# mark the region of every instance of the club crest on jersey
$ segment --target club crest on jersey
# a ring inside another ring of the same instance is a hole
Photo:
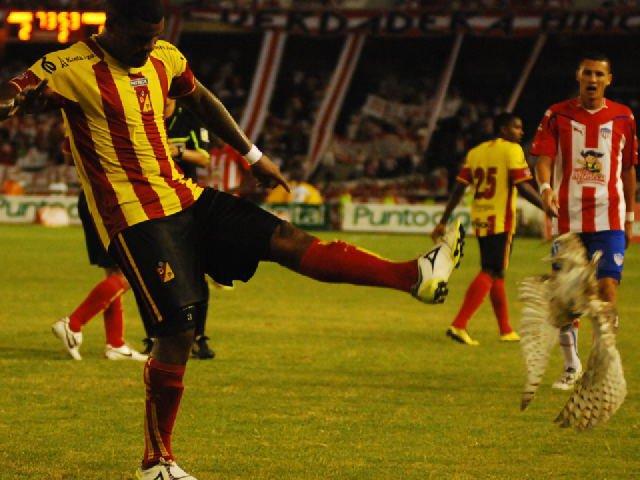
[[[611,129],[607,127],[604,127],[600,129],[600,134],[603,139],[608,139],[611,135],[612,131]]]
[[[157,262],[156,270],[159,276],[162,283],[167,283],[175,278],[175,275],[169,263],[164,261]]]
[[[624,255],[620,253],[615,253],[613,257],[614,261],[615,262],[617,266],[622,266],[624,262]]]
[[[601,158],[605,155],[597,150],[589,149],[580,151],[581,158],[577,159],[576,164],[580,166],[574,169],[572,177],[577,183],[592,183],[605,184],[605,176],[602,172],[603,168]]]

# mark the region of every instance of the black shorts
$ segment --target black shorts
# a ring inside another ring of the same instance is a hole
[[[187,307],[200,307],[209,301],[205,273],[219,283],[229,285],[235,280],[248,281],[256,271],[259,261],[267,258],[272,234],[282,221],[253,203],[228,194],[207,188],[195,204],[183,211],[163,218],[146,221],[127,228],[112,239],[109,251],[114,255],[133,288],[140,308],[146,310],[145,322],[151,321],[154,325],[148,325],[156,336],[171,335],[194,327],[194,319]]]
[[[509,258],[511,253],[512,233],[501,233],[492,235],[478,237],[481,259],[481,266],[483,271],[487,271],[497,275],[502,275],[508,266]]]
[[[97,231],[94,223],[89,211],[88,206],[84,192],[81,192],[78,199],[78,213],[83,227],[86,246],[90,264],[105,268],[115,268],[117,264],[104,247]]]

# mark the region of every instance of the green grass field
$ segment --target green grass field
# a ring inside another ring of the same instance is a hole
[[[637,386],[640,382],[640,303],[635,298],[640,272],[637,245],[628,254],[620,305],[622,327],[618,338],[629,387],[629,397],[610,423],[585,434],[559,429],[551,422],[568,396],[549,389],[562,365],[558,349],[538,397],[525,414],[518,410],[524,370],[518,345],[498,343],[497,325],[487,301],[469,326],[482,345],[475,349],[452,343],[443,335],[479,265],[475,239],[470,239],[462,268],[453,276],[446,305],[426,307],[404,294],[378,289],[320,284],[265,263],[251,282],[229,292],[213,290],[208,329],[218,356],[213,362],[191,361],[185,378],[187,386],[173,441],[180,465],[202,479],[621,479],[640,478],[640,410]],[[0,466],[0,479],[45,479],[50,480],[131,479],[142,454],[143,391],[141,364],[109,362],[101,358],[104,340],[101,317],[86,326],[82,362],[69,361],[49,329],[52,322],[70,311],[102,273],[87,264],[80,228],[53,229],[31,226],[0,226]],[[547,268],[540,260],[549,247],[537,240],[517,239],[507,280],[513,324],[518,325],[517,281]],[[427,242],[418,236],[336,235],[397,260],[419,255]],[[138,348],[143,335],[132,295],[126,295],[127,339]],[[584,358],[590,346],[590,328],[585,324],[580,341]]]

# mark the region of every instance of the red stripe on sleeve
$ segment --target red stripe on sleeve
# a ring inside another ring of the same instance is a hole
[[[528,167],[520,169],[509,169],[509,177],[512,183],[515,184],[532,179],[532,175],[530,169]]]
[[[468,185],[472,183],[473,178],[472,176],[471,169],[467,167],[464,167],[460,172],[456,178],[456,180],[460,181],[463,183]]]
[[[179,76],[172,79],[170,88],[169,89],[169,98],[177,98],[188,95],[194,91],[195,87],[195,78],[188,64],[187,64],[184,72]]]
[[[164,212],[157,193],[153,189],[149,181],[144,175],[131,138],[125,116],[123,104],[112,75],[107,64],[103,60],[93,66],[102,99],[104,112],[109,128],[112,141],[118,161],[125,172],[144,211],[149,219],[164,217]]]
[[[163,141],[155,121],[155,113],[154,115],[153,104],[151,110],[147,112],[141,112],[141,116],[147,138],[152,148],[160,169],[160,174],[169,187],[175,191],[180,201],[182,208],[186,208],[192,204],[194,200],[193,193],[185,184],[178,180],[172,179],[172,171]],[[131,79],[141,78],[143,74],[136,74],[134,75],[129,75]]]
[[[24,73],[9,80],[9,82],[15,85],[21,91],[30,86],[36,86],[40,82],[40,78],[35,75],[32,70],[26,70]]]
[[[120,231],[127,227],[127,222],[121,209],[115,192],[107,177],[96,152],[90,129],[85,114],[76,102],[66,102],[64,109],[72,133],[74,144],[79,155],[76,161],[80,161],[87,175],[92,193],[96,203],[99,214],[111,239]]]

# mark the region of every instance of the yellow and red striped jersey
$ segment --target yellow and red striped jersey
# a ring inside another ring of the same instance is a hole
[[[148,61],[140,68],[125,67],[100,47],[93,37],[85,41],[78,42],[66,49],[47,54],[21,75],[11,80],[20,90],[45,78],[57,104],[62,110],[72,153],[94,222],[105,247],[120,230],[143,221],[163,217],[178,212],[194,203],[202,192],[202,188],[185,178],[172,160],[169,149],[163,115],[166,97],[175,98],[190,94],[195,88],[195,80],[186,60],[176,47],[165,41],[158,41]]]
[[[471,209],[472,222],[477,236],[483,236],[507,232],[512,234],[515,230],[515,212],[517,193],[515,184],[533,178],[526,162],[523,149],[519,144],[508,141],[501,138],[497,138],[483,143],[470,150],[466,157],[465,163],[457,178],[458,181],[466,185],[472,185],[474,189],[474,197]]]

